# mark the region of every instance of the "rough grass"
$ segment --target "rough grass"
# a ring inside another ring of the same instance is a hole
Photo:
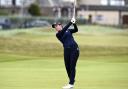
[[[56,39],[54,30],[53,30],[50,28],[33,28],[35,29],[17,30],[0,31],[0,53],[16,54],[20,55],[24,55],[46,57],[61,57],[63,54],[63,50],[62,46],[58,40]],[[80,46],[81,54],[82,57],[87,56],[99,56],[122,55],[128,55],[128,30],[126,29],[118,29],[110,27],[91,26],[80,26],[79,29],[79,34],[78,32],[75,36],[75,38],[79,45]]]

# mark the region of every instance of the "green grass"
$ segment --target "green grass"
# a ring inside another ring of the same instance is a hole
[[[13,55],[2,55],[4,56],[0,58],[8,59],[9,58],[11,60],[18,58],[16,59],[22,59],[22,61],[17,61],[1,62],[0,65],[0,89],[61,89],[61,88],[67,81],[68,80],[66,74],[62,58],[58,58],[54,57],[55,58],[45,57],[29,57]],[[127,71],[128,65],[128,56],[122,56],[116,57],[112,56],[109,56],[105,57],[88,57],[80,58],[80,60],[78,62],[77,68],[76,85],[75,89],[121,89],[127,89],[128,87],[128,69]]]
[[[55,32],[50,28],[34,28],[32,29],[19,30],[15,29],[15,30],[0,31],[0,89],[61,89],[62,86],[66,83],[67,83],[68,78],[67,78],[64,66],[63,59],[63,50],[62,46],[55,36]],[[128,89],[128,33],[128,29],[120,29],[111,27],[93,26],[79,26],[79,33],[75,34],[75,38],[77,41],[80,47],[80,57],[78,62],[77,69],[76,84],[75,89]]]
[[[55,32],[50,28],[36,28],[32,29],[20,30],[4,31],[0,31],[0,53],[5,53],[23,55],[46,57],[48,56],[53,57],[57,57],[55,56],[61,57],[63,54],[63,49],[61,44],[60,46],[60,42],[56,39],[55,34]],[[79,29],[79,33],[76,34],[75,37],[80,47],[81,51],[81,56],[95,56],[114,55],[128,55],[128,29],[118,29],[110,27],[91,26],[80,26]]]

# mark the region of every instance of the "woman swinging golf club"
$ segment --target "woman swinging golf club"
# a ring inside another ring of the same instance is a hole
[[[69,23],[63,28],[62,24],[60,23],[53,24],[52,27],[55,28],[56,32],[57,30],[56,36],[61,43],[63,44],[64,50],[64,59],[66,70],[69,78],[69,82],[65,87],[64,85],[63,89],[70,89],[74,88],[75,77],[76,73],[76,65],[79,55],[79,48],[76,42],[73,37],[73,33],[79,32],[78,31],[78,29],[76,23],[75,16],[75,12],[76,0],[74,0],[74,6],[73,17]],[[69,29],[69,28],[73,23],[74,29]]]
[[[56,36],[61,43],[63,44],[64,50],[64,60],[66,69],[69,79],[69,84],[68,84],[62,88],[65,89],[72,89],[74,86],[75,79],[76,69],[76,65],[79,55],[79,49],[77,44],[74,39],[72,34],[78,32],[78,30],[77,26],[75,22],[76,22],[75,18],[73,17],[69,23],[63,28],[62,24],[60,23],[53,24],[52,27],[55,28],[56,32],[57,30]],[[69,28],[73,23],[74,29],[69,29]]]

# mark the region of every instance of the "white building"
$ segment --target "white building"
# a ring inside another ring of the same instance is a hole
[[[21,7],[24,6],[28,6],[36,1],[37,0],[0,0],[0,6],[3,7],[10,7],[14,6],[15,3],[15,6]],[[14,2],[14,3],[13,4],[13,2]]]
[[[21,6],[26,6],[26,7],[35,2],[37,0],[16,0],[16,6],[23,7]]]
[[[102,24],[113,25],[128,24],[128,6],[127,8],[125,0],[95,0],[93,3],[92,0],[79,0],[80,2],[79,1],[79,6],[78,17],[84,18],[88,20],[90,21],[88,22]]]
[[[12,6],[12,0],[0,0],[0,6],[3,7],[8,7]]]
[[[69,17],[69,19],[72,15],[73,9],[73,1],[75,0],[37,0],[37,2],[39,5],[40,6],[42,15],[47,16],[55,16],[57,18],[65,17]]]

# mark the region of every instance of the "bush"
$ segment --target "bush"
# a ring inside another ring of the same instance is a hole
[[[0,15],[5,15],[3,16],[8,15],[8,12],[6,12],[2,10],[0,10]]]
[[[33,16],[40,16],[41,15],[40,11],[40,7],[36,4],[31,4],[29,8],[28,7],[28,12]]]
[[[13,16],[1,16],[1,18],[5,18],[10,20],[11,22],[11,26],[12,30],[14,28],[21,28],[21,25],[26,21],[30,21],[38,19],[41,20],[47,21],[51,24],[52,24],[59,21],[60,22],[63,24],[65,24],[69,21],[71,20],[68,18],[62,18],[58,19],[51,17],[40,17],[34,16],[36,17],[27,16],[23,17]],[[86,20],[77,18],[77,24],[82,25],[82,24],[86,24]]]

